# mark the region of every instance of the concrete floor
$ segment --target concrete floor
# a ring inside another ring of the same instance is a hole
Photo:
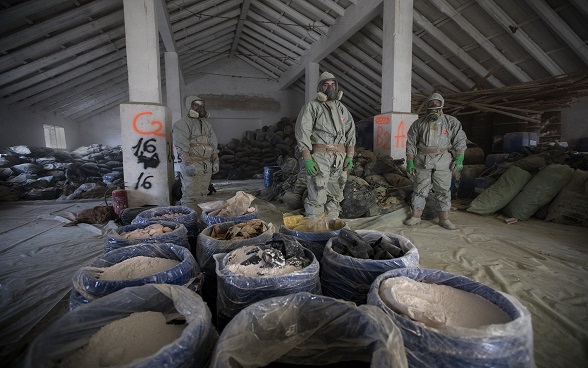
[[[450,216],[459,229],[452,231],[444,230],[437,225],[436,220],[425,221],[417,227],[407,228],[401,224],[408,211],[404,209],[383,216],[346,220],[352,230],[369,229],[401,235],[412,241],[419,251],[421,267],[440,270],[467,277],[517,298],[529,311],[532,317],[535,358],[538,367],[588,367],[588,229],[546,222],[535,219],[508,225],[498,216],[480,216],[457,210]],[[114,222],[102,227],[83,224],[71,227],[62,226],[83,209],[104,204],[104,200],[84,200],[73,202],[40,201],[0,203],[0,361],[4,367],[21,367],[29,343],[54,321],[67,312],[72,274],[82,266],[103,253],[104,236],[108,230],[116,227]],[[262,179],[239,182],[215,182],[217,193],[209,197],[211,201],[231,198],[238,189],[254,194],[264,187]],[[278,204],[256,199],[261,220],[272,222],[279,229],[285,209]]]

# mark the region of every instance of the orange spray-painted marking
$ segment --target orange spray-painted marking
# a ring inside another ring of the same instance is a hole
[[[401,120],[398,126],[397,131],[397,135],[393,137],[396,138],[396,148],[400,147],[405,148],[406,146],[406,135],[404,126],[404,122],[405,121]]]
[[[153,130],[151,131],[144,131],[140,129],[137,125],[137,122],[140,117],[144,115],[152,115],[152,112],[141,112],[134,117],[133,122],[133,128],[136,133],[146,135],[152,134],[158,136],[162,136],[164,137],[167,136],[163,133],[159,132],[163,130],[163,124],[159,121],[155,120],[150,122],[151,126],[152,125],[157,127]]]

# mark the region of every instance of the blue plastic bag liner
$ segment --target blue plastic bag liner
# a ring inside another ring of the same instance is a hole
[[[319,366],[353,361],[361,363],[366,362],[370,367],[387,368],[407,367],[407,363],[400,331],[382,310],[370,305],[357,306],[352,303],[306,292],[302,292],[289,295],[274,297],[259,301],[245,308],[232,319],[221,333],[213,355],[211,368],[247,367],[262,367],[274,362],[304,366]],[[346,363],[346,366],[359,366]]]
[[[228,222],[240,223],[248,221],[254,219],[258,219],[259,213],[256,206],[252,206],[256,208],[254,212],[253,212],[238,216],[229,216],[225,217],[209,215],[202,211],[201,217],[202,221],[208,226],[215,224],[223,223]]]
[[[311,259],[311,263],[301,270],[278,276],[260,276],[254,277],[235,273],[226,268],[227,253],[213,255],[216,263],[217,287],[217,327],[221,329],[229,321],[243,309],[248,306],[263,299],[302,292],[321,294],[321,289],[319,273],[319,264],[311,251],[304,249],[305,258]],[[262,248],[270,245],[258,244]]]
[[[166,206],[164,207],[157,207],[146,210],[140,213],[132,220],[131,224],[147,223],[155,220],[160,221],[160,220],[177,222],[183,224],[187,230],[188,240],[192,248],[194,249],[199,231],[198,220],[199,222],[199,217],[196,211],[184,206]],[[176,217],[163,217],[166,215],[176,215]]]
[[[391,270],[377,277],[374,281],[368,295],[368,304],[378,306],[388,314],[400,328],[403,336],[408,362],[411,367],[449,367],[453,368],[480,367],[534,367],[532,322],[530,313],[517,299],[468,278],[438,270],[413,268]],[[416,281],[449,286],[475,294],[496,305],[513,320],[503,324],[496,324],[475,328],[451,327],[445,326],[443,331],[415,322],[405,315],[397,313],[387,306],[380,296],[380,285],[389,278],[404,276]]]
[[[217,289],[217,279],[215,269],[215,261],[213,255],[221,253],[227,253],[233,250],[244,246],[256,244],[262,244],[271,239],[275,231],[274,224],[259,220],[267,230],[256,237],[245,239],[236,239],[222,240],[211,237],[214,226],[220,228],[222,232],[226,232],[230,228],[236,224],[235,222],[227,222],[218,224],[214,224],[204,229],[198,236],[196,250],[196,258],[199,266],[204,276],[204,283],[202,289],[202,294],[204,298],[209,304],[214,314],[216,301]]]
[[[181,246],[169,243],[153,244],[144,243],[117,249],[96,258],[75,273],[72,280],[74,289],[84,297],[90,300],[110,294],[123,288],[148,284],[201,285],[203,277],[195,260],[189,250]],[[106,268],[136,256],[141,256],[176,260],[181,262],[169,270],[146,277],[124,280],[100,280],[100,268]]]
[[[169,221],[153,220],[153,221],[123,226],[118,228],[108,235],[105,240],[105,253],[109,252],[112,250],[132,245],[143,243],[169,243],[179,245],[190,249],[186,227],[182,224],[177,222]],[[143,229],[153,224],[160,224],[173,229],[173,231],[157,236],[139,239],[129,239],[123,238],[120,234],[131,232],[138,229]]]
[[[323,294],[332,297],[354,302],[358,304],[365,304],[372,282],[381,274],[391,269],[419,267],[419,254],[417,249],[409,239],[399,235],[370,230],[357,230],[357,234],[370,244],[383,237],[402,249],[403,255],[394,259],[384,260],[363,259],[337,253],[332,248],[332,238],[327,244],[320,264],[321,268],[321,283]]]
[[[162,313],[167,319],[185,323],[181,336],[176,340],[160,349],[157,353],[118,367],[133,368],[168,367],[205,367],[209,363],[218,335],[212,324],[210,311],[199,295],[183,286],[164,284],[151,284],[125,288],[92,302],[88,305],[67,313],[36,337],[27,352],[25,367],[34,368],[57,367],[59,362],[87,344],[91,336],[103,327],[114,321],[127,317],[132,313],[152,311]]]
[[[306,247],[312,251],[319,262],[321,261],[323,255],[324,249],[327,243],[332,237],[337,237],[341,229],[319,232],[306,232],[294,230],[289,228],[284,225],[281,225],[279,231],[281,233],[293,236],[301,240],[301,244]],[[346,223],[341,227],[349,229]]]

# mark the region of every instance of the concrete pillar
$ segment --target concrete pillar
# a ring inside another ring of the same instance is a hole
[[[413,0],[385,0],[383,10],[382,90],[381,110],[382,114],[374,117],[374,152],[389,155],[395,159],[405,158],[406,134],[410,126],[419,116],[411,113],[411,85],[412,63],[412,40]]]
[[[157,25],[154,0],[123,0],[124,11],[127,63],[129,86],[129,103],[120,105],[123,163],[125,183],[125,188],[128,192],[129,206],[136,207],[149,204],[154,205],[167,206],[171,204],[171,189],[174,178],[173,171],[173,162],[171,110],[162,104],[161,81],[159,57],[159,37]]]
[[[320,70],[319,68],[319,64],[313,62],[308,64],[305,68],[305,103],[315,99],[317,91],[316,91],[319,79]]]
[[[170,109],[159,104],[136,104],[121,104],[121,114],[123,145],[123,161],[125,184],[125,188],[128,192],[129,206],[134,207],[145,205],[151,205],[170,206],[172,198],[171,191],[174,176],[173,167],[172,132],[169,122],[171,118]]]
[[[171,120],[172,124],[182,118],[182,109],[183,103],[181,95],[181,79],[179,67],[179,60],[176,52],[164,52],[166,83],[166,97],[167,105],[171,110]],[[174,171],[178,172],[180,169],[177,151],[173,147],[174,159]]]
[[[181,95],[181,88],[178,56],[176,52],[164,52],[166,83],[166,97],[167,105],[171,110],[172,123],[182,118],[182,107],[183,105]]]

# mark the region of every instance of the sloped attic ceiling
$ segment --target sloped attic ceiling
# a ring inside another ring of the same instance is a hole
[[[326,42],[334,49],[319,62],[322,69],[335,73],[347,97],[345,102],[357,120],[380,113],[383,31],[380,0],[162,0],[160,9],[166,9],[170,27],[161,23],[161,53],[174,48],[180,57],[182,73],[186,84],[198,76],[203,66],[231,57],[239,58],[281,84],[281,88],[292,88],[304,94],[304,76],[297,73],[305,56]],[[500,87],[588,70],[588,0],[414,0],[412,94],[427,94],[436,89],[442,92],[459,92]],[[0,94],[5,103],[36,111],[50,112],[75,121],[82,121],[128,101],[123,0],[1,0],[0,5]],[[331,37],[335,27],[351,29],[359,24],[359,28],[344,39]],[[376,7],[363,18],[356,15],[364,9]]]

